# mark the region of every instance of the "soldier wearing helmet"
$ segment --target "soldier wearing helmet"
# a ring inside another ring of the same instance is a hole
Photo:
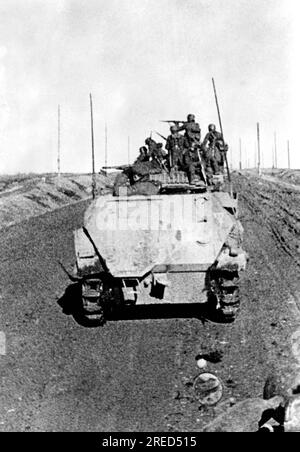
[[[145,143],[148,147],[148,152],[150,156],[152,152],[155,148],[156,148],[157,144],[155,140],[154,141],[151,137],[147,137],[149,138],[146,138]]]
[[[213,172],[213,175],[224,171],[224,154],[227,150],[227,145],[225,145],[223,137],[221,133],[216,130],[215,124],[210,124],[208,127],[208,132],[205,137],[201,147],[204,155],[208,172]]]
[[[182,156],[183,150],[185,147],[185,138],[177,131],[179,130],[177,126],[173,125],[170,127],[170,131],[172,133],[168,136],[165,147],[168,152],[168,154],[169,164],[170,168],[176,167],[177,168],[181,166],[182,164]]]
[[[147,157],[153,164],[157,163],[160,164],[164,162],[166,155],[162,148],[163,147],[162,143],[158,143],[150,137],[148,137],[145,141],[145,143],[148,147]]]
[[[178,128],[178,132],[179,131],[185,130],[185,135],[187,147],[189,147],[193,145],[194,144],[200,144],[201,136],[201,130],[199,125],[195,120],[195,115],[193,114],[188,114],[187,118],[187,122],[183,123],[183,125]]]
[[[139,155],[135,161],[134,163],[138,163],[145,162],[149,161],[149,156],[147,147],[143,146],[139,148]]]
[[[155,148],[152,152],[151,156],[151,160],[156,162],[160,164],[158,165],[164,164],[164,161],[166,157],[166,154],[164,150],[163,149],[163,144],[161,143],[157,143]]]
[[[208,127],[208,132],[206,135],[202,144],[202,149],[206,149],[207,144],[211,147],[215,145],[217,141],[222,142],[224,143],[223,138],[221,133],[216,131],[216,127],[215,124],[210,124]]]

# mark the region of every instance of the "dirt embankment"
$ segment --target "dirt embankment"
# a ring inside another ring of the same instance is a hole
[[[254,219],[268,229],[272,235],[278,247],[291,257],[298,267],[300,264],[300,198],[299,185],[292,183],[281,184],[282,177],[278,177],[278,181],[276,180],[277,176],[271,179],[261,178],[253,175],[247,177],[239,176],[238,181],[238,185],[241,190],[241,197],[252,214]]]
[[[0,176],[0,229],[20,222],[33,216],[37,216],[60,207],[91,197],[91,175],[68,174],[64,174],[59,177],[53,174],[39,175],[21,175],[11,176]],[[101,174],[96,174],[96,186],[97,192],[105,193],[111,189],[112,185],[112,177]]]
[[[248,277],[252,266],[254,271],[250,286],[250,290],[260,293],[261,301],[257,306],[256,314],[266,319],[262,332],[267,344],[268,357],[283,380],[287,390],[299,384],[299,369],[300,355],[293,344],[293,337],[300,336],[300,208],[300,185],[288,183],[282,184],[281,178],[268,179],[248,174],[248,176],[240,175],[235,176],[236,187],[240,193],[241,220],[245,228],[245,243],[250,254],[250,264],[248,268]]]
[[[273,177],[274,177],[281,181],[293,184],[300,186],[300,169],[292,169],[294,170],[288,169],[274,169],[266,170],[268,169],[264,170],[263,171],[263,175],[267,175]]]

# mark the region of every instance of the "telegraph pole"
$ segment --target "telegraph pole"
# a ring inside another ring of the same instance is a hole
[[[242,146],[241,137],[239,140],[239,170],[242,170]]]
[[[90,93],[90,104],[91,124],[91,134],[92,154],[92,196],[94,200],[95,198],[96,185],[95,170],[95,164],[94,145],[94,136],[93,117],[93,109],[92,96]]]
[[[57,160],[57,173],[59,178],[61,174],[60,165],[60,147],[61,143],[60,136],[61,131],[60,122],[60,105],[58,105],[58,137]]]
[[[220,128],[220,129],[224,143],[225,143],[224,135],[223,130],[220,112],[218,100],[215,83],[214,78],[212,78],[212,81],[215,99],[217,110]],[[228,180],[230,184],[230,190],[232,193],[231,178],[231,177],[229,169],[227,157],[227,154],[228,153],[224,152],[224,157],[226,165]]]
[[[244,165],[246,169],[249,169],[249,161],[247,149],[246,147],[244,150]]]
[[[128,136],[128,164],[130,164],[130,136]]]
[[[288,159],[288,169],[290,169],[290,144],[288,139],[287,143],[287,147]]]
[[[105,167],[107,167],[108,163],[108,137],[107,128],[107,124],[105,124]]]
[[[277,141],[276,132],[274,132],[274,159],[275,167],[277,170]]]
[[[257,165],[258,175],[261,175],[261,160],[260,143],[260,126],[258,122],[257,125],[257,148],[258,152],[257,157]]]

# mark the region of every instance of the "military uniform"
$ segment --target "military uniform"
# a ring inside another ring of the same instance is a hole
[[[165,147],[168,151],[169,157],[169,161],[170,167],[179,166],[179,168],[182,164],[182,157],[183,151],[186,146],[185,140],[184,136],[183,136],[178,133],[174,133],[170,135],[169,135],[167,139],[167,141]]]
[[[195,152],[191,148],[187,148],[183,153],[182,160],[182,168],[187,174],[190,185],[191,184],[193,183],[195,177],[196,163]]]
[[[149,137],[145,141],[145,143],[148,147],[148,153],[151,157],[152,152],[156,149],[157,145],[156,141]]]
[[[149,159],[159,161],[157,162],[162,162],[165,158],[166,155],[165,154],[162,148],[162,143],[158,143],[151,138],[147,138],[145,141],[148,147],[148,154]]]
[[[212,169],[213,174],[217,174],[220,170],[223,170],[224,162],[223,152],[225,148],[223,138],[221,133],[216,131],[209,131],[206,135],[202,144],[202,149],[204,154],[206,166],[209,173]],[[208,143],[208,149],[205,148]]]
[[[147,148],[145,147],[140,149],[140,153],[138,157],[136,159],[134,163],[134,164],[139,163],[148,162],[150,158],[149,153],[148,155]]]
[[[138,163],[147,162],[149,161],[149,156],[147,155],[140,154],[137,158],[134,163]]]
[[[199,124],[194,121],[185,122],[185,123],[177,129],[180,131],[185,130],[186,147],[190,147],[193,144],[200,144],[201,136],[201,130]]]
[[[163,162],[164,161],[166,157],[166,153],[165,152],[162,148],[163,147],[162,143],[157,143],[155,148],[153,150],[151,156],[152,160],[155,160],[159,162]]]
[[[205,148],[208,143],[210,148],[211,147],[214,146],[217,141],[222,141],[224,144],[224,141],[221,133],[216,131],[209,131],[206,135],[202,144],[202,147]]]

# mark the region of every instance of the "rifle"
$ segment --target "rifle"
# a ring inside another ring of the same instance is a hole
[[[107,169],[111,170],[115,169],[116,170],[125,170],[129,168],[131,168],[129,167],[133,165],[117,165],[115,166],[105,166],[101,168],[104,170],[109,170]]]
[[[207,186],[207,180],[205,171],[203,166],[202,161],[200,154],[199,147],[197,147],[197,153],[200,165],[201,172],[205,183]]]
[[[177,126],[179,126],[179,124],[183,124],[187,121],[172,120],[160,120],[160,122],[170,123],[174,123]]]
[[[168,155],[169,159],[169,163],[170,171],[172,170],[173,166],[173,158],[172,153],[170,150]]]
[[[166,141],[167,141],[167,138],[159,133],[160,132],[155,131],[156,134],[160,136],[160,137]]]
[[[168,170],[164,162],[161,160],[155,155],[153,155],[152,158],[160,167],[162,169],[166,171],[167,173],[168,171]]]

